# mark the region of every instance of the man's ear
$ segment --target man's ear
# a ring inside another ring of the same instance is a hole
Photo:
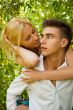
[[[63,38],[61,42],[61,46],[62,48],[66,47],[68,43],[68,39],[64,38]]]

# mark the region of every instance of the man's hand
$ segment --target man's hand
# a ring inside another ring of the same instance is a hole
[[[23,73],[27,76],[25,78],[21,78],[24,80],[22,81],[26,81],[24,82],[31,84],[29,83],[33,83],[42,79],[43,79],[42,76],[43,72],[42,74],[41,71],[38,71],[34,69],[28,69],[24,71],[21,72]]]

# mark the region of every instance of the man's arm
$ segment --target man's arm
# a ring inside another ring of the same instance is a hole
[[[18,77],[13,80],[9,87],[7,91],[7,95],[6,100],[7,110],[15,110],[16,108],[16,102],[19,97],[20,94],[21,96],[21,92],[22,93],[24,89],[27,89],[25,88],[29,85],[27,84],[26,83],[22,81],[22,77],[24,77],[23,73],[22,75],[21,73]]]

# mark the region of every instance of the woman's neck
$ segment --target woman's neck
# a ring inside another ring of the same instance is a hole
[[[40,51],[40,48],[39,47],[31,50],[38,55],[39,57],[41,53]]]

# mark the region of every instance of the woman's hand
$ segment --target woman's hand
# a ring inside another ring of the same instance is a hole
[[[66,55],[68,66],[72,66],[73,68],[73,51],[70,47],[66,53]]]
[[[22,47],[14,45],[8,38],[6,35],[5,38],[4,36],[5,41],[8,45],[13,51],[15,54],[15,59],[17,64],[19,64],[23,66],[24,65],[23,60],[20,54],[21,53],[23,52],[19,50],[22,48]]]
[[[24,82],[31,84],[29,83],[33,83],[42,79],[43,79],[42,75],[43,77],[43,73],[40,73],[43,71],[38,71],[34,69],[28,69],[24,71],[21,72],[27,76],[25,78],[21,78],[24,80],[22,81],[26,81]]]
[[[17,51],[19,46],[17,46],[13,44],[11,44],[13,43],[9,41],[8,37],[5,36],[4,38],[6,43],[16,52]]]

